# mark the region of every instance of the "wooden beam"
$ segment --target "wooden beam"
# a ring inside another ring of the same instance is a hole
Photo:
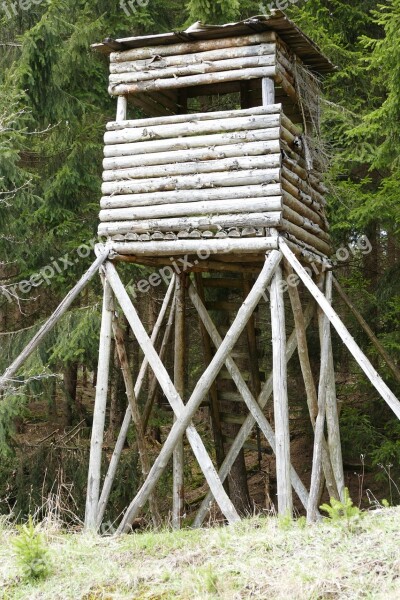
[[[181,398],[184,399],[185,382],[186,346],[185,323],[186,277],[185,272],[176,278],[176,288],[175,329],[174,352],[174,384],[177,391]],[[173,529],[180,529],[184,510],[184,450],[182,436],[176,446],[173,453],[173,495],[172,518],[172,525]]]
[[[179,405],[177,411],[179,418],[174,424],[168,437],[150,472],[149,476],[141,489],[130,505],[117,531],[125,532],[131,522],[146,501],[164,470],[179,438],[186,429],[188,439],[193,441],[193,435],[197,436],[197,444],[191,444],[206,478],[221,509],[230,522],[236,522],[239,518],[237,513],[222,486],[221,482],[197,433],[190,424],[192,417],[204,398],[224,363],[226,356],[232,349],[246,325],[247,321],[263,294],[281,259],[281,253],[272,250],[250,294],[241,307],[223,343],[217,351],[210,364],[199,380],[186,406],[182,411],[183,403],[173,386],[162,364],[150,357],[154,347],[146,348],[147,356],[152,359],[152,367],[164,391],[174,405]],[[137,317],[131,302],[113,266],[108,262],[106,271],[116,295],[127,317],[134,329],[135,335],[139,333],[141,324]],[[146,340],[140,334],[143,351]],[[198,451],[199,446],[204,450],[205,456],[200,455]]]
[[[92,530],[97,528],[97,516],[100,488],[102,448],[108,391],[110,360],[111,349],[113,308],[112,303],[112,291],[110,286],[106,280],[104,286],[102,316],[100,336],[96,391],[93,418],[88,475],[85,522],[85,529]]]
[[[126,393],[131,412],[132,418],[136,432],[136,439],[143,477],[146,478],[150,469],[150,464],[147,445],[144,432],[142,420],[136,394],[135,394],[133,381],[124,339],[124,334],[119,324],[116,316],[114,314],[113,323],[113,331],[116,348],[121,369],[125,385]],[[161,526],[162,522],[161,516],[159,511],[157,499],[155,495],[151,494],[149,498],[149,506],[154,526],[157,528]]]
[[[110,247],[102,247],[102,252],[96,259],[91,266],[81,278],[75,286],[70,291],[51,316],[39,330],[20,354],[6,370],[0,379],[0,391],[11,383],[13,376],[17,373],[19,369],[39,345],[44,338],[53,328],[60,319],[67,311],[81,291],[84,288],[108,257],[110,251]]]
[[[232,358],[228,355],[225,361],[226,366],[242,398],[254,419],[258,424],[260,428],[274,452],[276,452],[276,437],[272,428],[243,378],[242,374]],[[193,304],[197,311],[207,332],[217,349],[222,345],[222,339],[219,333],[201,300],[197,290],[191,285],[189,288],[189,294]],[[293,485],[301,500],[304,506],[307,506],[308,495],[306,490],[297,474],[293,477],[294,469],[290,466],[290,475]]]
[[[348,307],[369,338],[372,343],[391,371],[398,383],[400,383],[400,372],[392,359],[377,338],[374,333],[348,296],[335,277],[333,279],[333,283],[337,291],[342,299]]]
[[[272,340],[273,362],[273,386],[276,451],[277,492],[278,500],[278,514],[283,515],[288,515],[292,516],[293,510],[292,494],[290,478],[290,440],[287,383],[286,348],[285,313],[282,286],[282,270],[278,268],[272,281],[270,297]]]
[[[331,306],[323,294],[314,283],[283,239],[281,237],[279,241],[279,246],[281,250],[314,298],[328,317],[331,323],[346,346],[372,384],[400,420],[400,402],[388,387],[357,344],[337,314]]]
[[[131,407],[128,405],[123,421],[104,481],[103,487],[98,506],[97,527],[101,525],[109,498],[119,462],[132,418]],[[156,342],[167,312],[175,286],[175,276],[173,276],[170,283],[151,336],[151,341],[154,345]],[[148,362],[145,357],[140,367],[137,381],[134,388],[134,396],[138,397],[140,393],[146,374],[148,366]],[[143,424],[145,430],[145,424]]]
[[[232,444],[227,454],[219,473],[220,478],[223,482],[227,476],[241,449],[249,436],[256,421],[252,414],[249,414]],[[261,410],[265,407],[273,391],[273,373],[270,373],[257,400]],[[194,527],[200,527],[203,522],[214,496],[210,490],[204,499],[195,518]],[[293,331],[287,342],[286,351],[286,360],[288,363],[295,351],[297,346],[296,332]],[[310,324],[314,311],[314,301],[307,306],[304,315],[306,328]],[[291,473],[291,478],[293,485],[298,476],[292,468]]]

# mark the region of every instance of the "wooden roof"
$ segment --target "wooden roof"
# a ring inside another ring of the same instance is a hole
[[[305,34],[281,11],[275,10],[268,16],[255,16],[240,22],[218,26],[200,25],[191,31],[181,31],[152,35],[131,37],[116,39],[107,38],[103,43],[93,44],[92,48],[96,51],[106,55],[116,51],[122,51],[130,49],[172,44],[179,42],[189,42],[193,41],[218,39],[243,35],[249,35],[259,32],[271,31],[276,32],[279,36],[303,62],[307,67],[317,73],[323,74],[332,72],[335,68],[328,58],[324,55],[316,44]]]

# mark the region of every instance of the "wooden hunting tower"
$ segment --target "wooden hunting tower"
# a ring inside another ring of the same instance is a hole
[[[101,525],[130,422],[134,424],[144,481],[118,526],[125,532],[148,500],[154,524],[160,523],[155,486],[173,455],[173,526],[179,527],[184,509],[182,435],[186,437],[210,487],[193,524],[201,525],[214,498],[230,524],[240,517],[232,494],[240,460],[244,469],[243,449],[256,423],[276,457],[277,505],[280,514],[293,513],[292,486],[311,521],[317,518],[323,476],[330,495],[343,498],[344,482],[330,328],[331,323],[377,389],[400,417],[400,405],[355,343],[331,306],[332,287],[331,254],[323,186],[324,152],[319,136],[319,79],[333,70],[333,64],[281,11],[266,17],[255,17],[239,23],[213,27],[197,24],[183,32],[105,41],[93,49],[110,57],[109,93],[118,99],[116,120],[107,124],[99,234],[105,241],[96,248],[104,284],[103,310],[85,522],[90,529]],[[309,412],[315,435],[310,492],[293,467],[290,456],[290,413],[287,384],[287,364],[297,348],[304,382],[304,404]],[[150,338],[115,267],[121,261],[157,267],[140,291],[158,286],[169,272],[170,285]],[[124,378],[128,401],[127,411],[100,494],[102,449],[107,400],[111,341],[113,336]],[[174,414],[169,433],[152,467],[146,447],[146,429],[154,400],[154,386],[148,389],[142,412],[138,400],[149,365]],[[145,357],[135,385],[116,311],[118,302]],[[191,350],[185,328],[196,328],[203,347],[205,372],[189,390],[185,359]],[[320,344],[320,378],[316,385],[311,369],[305,332],[317,307]],[[200,407],[208,406],[216,453],[212,461],[193,422]],[[286,336],[283,272],[286,278],[294,330]],[[267,341],[271,349],[267,376],[261,372],[260,358]],[[167,351],[170,333],[174,331],[173,374]],[[201,321],[185,318],[188,298]],[[302,298],[306,288],[313,296],[303,313]],[[216,326],[208,311],[225,313]],[[130,118],[131,107],[142,110],[143,118]],[[273,410],[265,411],[269,397],[273,395]],[[268,312],[268,321],[258,317]]]

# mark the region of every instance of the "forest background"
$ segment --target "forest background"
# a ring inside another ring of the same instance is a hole
[[[46,0],[13,4],[7,0],[0,5],[0,371],[4,370],[93,260],[91,246],[96,238],[100,192],[104,124],[115,117],[115,101],[107,95],[107,62],[90,50],[90,44],[104,39],[175,30],[197,21],[221,23],[263,13],[270,4],[243,0],[145,0],[123,3],[113,0]],[[364,254],[349,252],[349,258],[338,266],[337,277],[396,364],[400,358],[399,308],[400,302],[399,223],[400,163],[400,0],[302,0],[287,3],[289,16],[316,41],[339,70],[324,80],[323,129],[328,151],[332,158],[327,180],[330,190],[328,205],[334,247],[351,249],[361,235],[366,235],[373,251]],[[67,490],[74,480],[76,511],[82,514],[91,403],[85,400],[85,390],[95,384],[102,286],[95,280],[0,398],[0,511],[14,510],[25,515],[51,491],[56,474]],[[391,487],[391,503],[400,501],[395,489],[400,477],[400,426],[338,343],[334,357],[342,385],[338,387],[345,461],[361,461]],[[45,422],[71,428],[85,420],[87,442],[67,455],[54,443],[51,449],[23,438],[30,425]],[[400,391],[397,382],[347,309],[338,302],[340,314],[395,393]],[[108,426],[109,442],[114,438],[125,400],[115,376],[114,411]],[[131,473],[136,455],[122,466],[121,481],[130,482],[116,491],[118,501],[129,500],[135,481],[122,470]],[[151,327],[160,299],[156,289],[139,306]],[[143,268],[130,267],[131,280],[143,278]],[[41,273],[36,286],[20,284]]]

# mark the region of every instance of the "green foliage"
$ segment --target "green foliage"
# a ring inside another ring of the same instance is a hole
[[[325,503],[319,507],[320,509],[328,514],[328,518],[334,523],[338,524],[344,521],[350,527],[356,522],[360,520],[363,514],[358,507],[354,506],[349,494],[349,490],[345,487],[343,501],[337,500],[334,498],[330,498],[330,504]]]
[[[239,0],[190,0],[188,4],[189,16],[189,21],[191,22],[200,21],[205,24],[223,24],[239,17],[239,9],[240,7]]]
[[[31,516],[29,516],[28,522],[22,526],[18,526],[19,536],[13,541],[13,545],[16,552],[17,561],[23,572],[23,578],[30,580],[37,580],[46,578],[50,572],[50,564],[49,553],[44,538],[35,525]]]

